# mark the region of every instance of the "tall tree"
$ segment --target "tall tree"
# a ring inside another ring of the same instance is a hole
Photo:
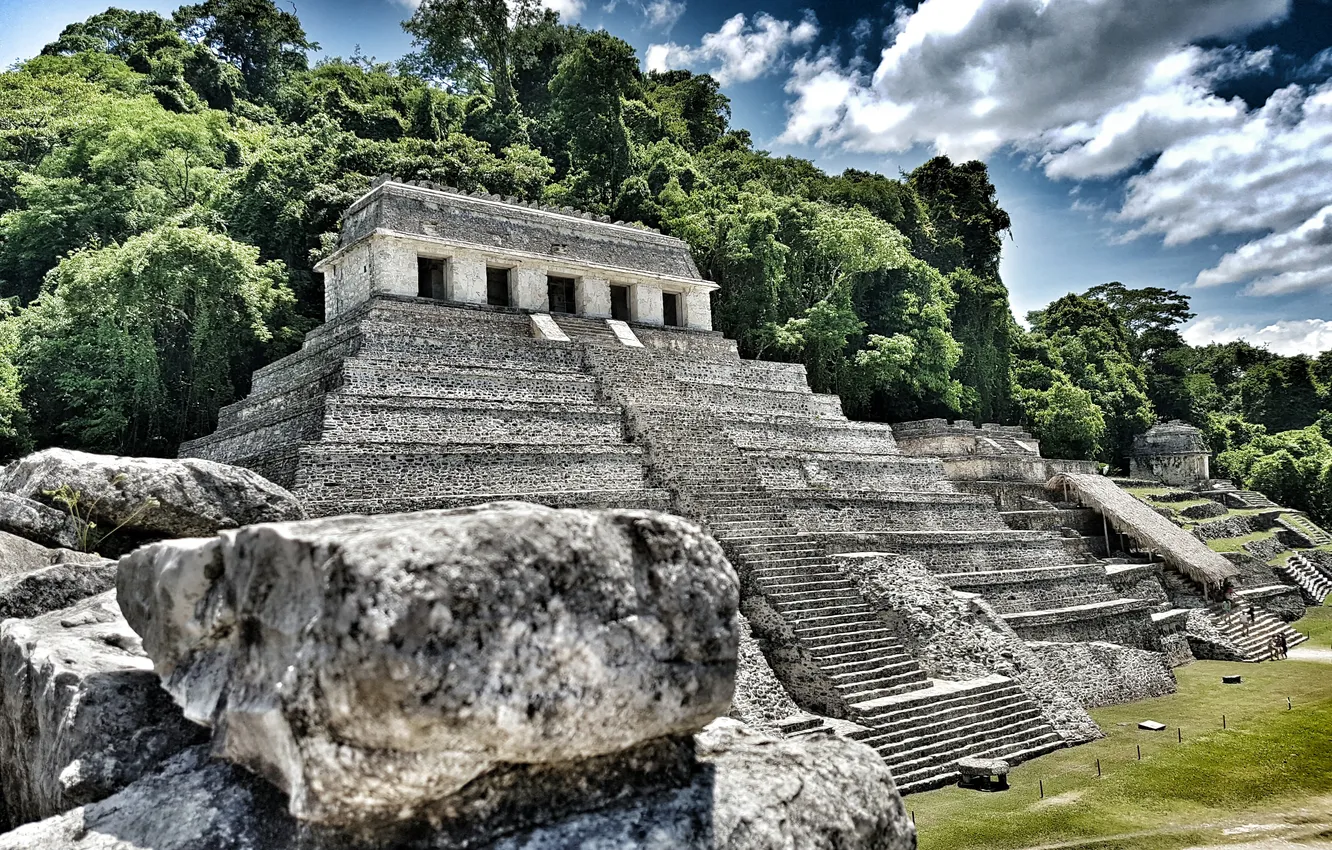
[[[270,0],[206,0],[200,4],[183,6],[174,13],[175,21],[189,39],[206,45],[239,70],[251,97],[267,100],[287,75],[307,68],[307,51],[319,50],[319,45],[309,40],[297,16],[280,9]]]
[[[409,20],[402,23],[403,29],[413,37],[415,51],[408,59],[409,63],[426,76],[446,83],[457,92],[476,93],[489,86],[500,112],[508,114],[514,110],[516,103],[511,64],[514,47],[513,28],[535,25],[542,17],[536,0],[423,0]]]
[[[583,205],[604,208],[613,201],[622,182],[629,176],[630,160],[629,135],[624,123],[623,101],[640,93],[638,66],[632,46],[602,31],[589,33],[562,61],[550,87],[557,119],[555,123],[567,140],[570,162],[569,180],[574,198]]]

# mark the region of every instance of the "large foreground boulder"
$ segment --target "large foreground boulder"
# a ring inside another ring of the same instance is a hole
[[[204,739],[206,730],[187,721],[159,684],[137,636],[121,617],[112,592],[106,592],[75,605],[28,620],[7,620],[0,627],[0,823],[7,826],[43,818],[110,795],[155,768],[163,759]]]
[[[118,599],[167,688],[193,720],[214,726],[213,751],[268,778],[289,795],[290,812],[307,821],[369,829],[430,813],[438,821],[541,803],[533,787],[568,797],[570,806],[593,805],[636,772],[670,785],[683,779],[688,759],[680,743],[730,706],[736,668],[738,580],[715,541],[684,519],[646,512],[558,510],[520,503],[503,503],[469,509],[252,526],[209,539],[163,542],[137,550],[120,561]],[[601,777],[580,791],[578,776]]]
[[[302,519],[306,515],[294,495],[250,470],[204,460],[117,457],[51,448],[13,462],[0,473],[0,490],[55,507],[63,507],[56,493],[77,494],[77,505],[68,507],[97,525],[96,533],[105,534],[119,528],[122,535],[160,538],[209,535],[223,529],[264,522]]]
[[[491,820],[495,834],[482,838],[461,837],[445,829],[360,839],[334,830],[302,824],[287,814],[284,800],[272,787],[234,766],[209,760],[203,748],[188,750],[173,759],[160,774],[142,779],[109,799],[0,836],[0,850],[368,850],[567,850],[571,848],[638,850],[904,850],[915,847],[915,834],[883,762],[869,747],[829,736],[782,742],[722,718],[695,737],[696,764],[689,784],[629,799],[532,828]]]

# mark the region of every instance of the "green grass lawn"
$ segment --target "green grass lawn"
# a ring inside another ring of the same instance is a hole
[[[1275,531],[1258,531],[1237,537],[1208,540],[1206,544],[1216,552],[1241,552],[1244,544],[1275,537]]]
[[[1306,616],[1292,624],[1293,628],[1309,636],[1309,646],[1321,649],[1332,649],[1332,606],[1326,605],[1321,607],[1306,609]]]
[[[956,848],[1022,848],[1077,842],[1076,846],[1165,850],[1222,842],[1221,825],[1259,821],[1285,812],[1285,823],[1302,817],[1313,834],[1332,826],[1332,664],[1288,661],[1259,664],[1197,662],[1178,670],[1179,694],[1091,712],[1108,736],[1102,741],[1053,753],[1013,769],[1011,791],[989,794],[952,787],[906,797],[907,806],[916,816],[921,850],[952,850]],[[1326,629],[1332,641],[1332,609],[1323,608],[1304,621]],[[1140,719],[1167,723],[1168,731],[1155,733],[1136,730]],[[1224,673],[1242,673],[1242,686],[1221,685]],[[1096,760],[1100,760],[1103,777],[1097,778]],[[1221,730],[1223,713],[1229,729]]]

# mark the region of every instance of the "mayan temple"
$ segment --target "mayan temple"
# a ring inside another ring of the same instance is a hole
[[[294,492],[314,515],[396,512],[518,499],[558,507],[627,507],[665,510],[696,520],[715,535],[742,578],[741,608],[762,656],[755,677],[769,683],[768,714],[787,735],[822,728],[863,741],[881,753],[904,792],[956,780],[958,758],[978,755],[1018,761],[1095,736],[1095,726],[1057,682],[1059,668],[1076,672],[1084,653],[1120,652],[1107,686],[1130,698],[1157,693],[1141,683],[1170,680],[1169,668],[1192,659],[1177,598],[1235,575],[1228,563],[1177,529],[1151,526],[1152,509],[1095,491],[1093,464],[1046,459],[1022,429],[919,422],[895,426],[848,421],[837,397],[812,393],[802,365],[740,359],[735,343],[712,329],[709,296],[715,285],[701,278],[684,242],[656,232],[573,212],[381,178],[345,214],[338,248],[319,265],[326,282],[326,323],[308,335],[302,350],[256,372],[249,397],[222,410],[216,433],[183,445],[179,454],[249,467]],[[1131,562],[1105,559],[1133,534],[1149,557]]]

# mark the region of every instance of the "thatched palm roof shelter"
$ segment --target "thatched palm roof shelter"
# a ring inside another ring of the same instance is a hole
[[[1132,539],[1139,548],[1160,554],[1167,564],[1205,587],[1216,588],[1239,573],[1228,560],[1208,547],[1190,533],[1174,524],[1106,477],[1088,474],[1062,473],[1048,481],[1047,489],[1055,491],[1067,490],[1071,495],[1075,494],[1081,503],[1098,511],[1116,531]]]

